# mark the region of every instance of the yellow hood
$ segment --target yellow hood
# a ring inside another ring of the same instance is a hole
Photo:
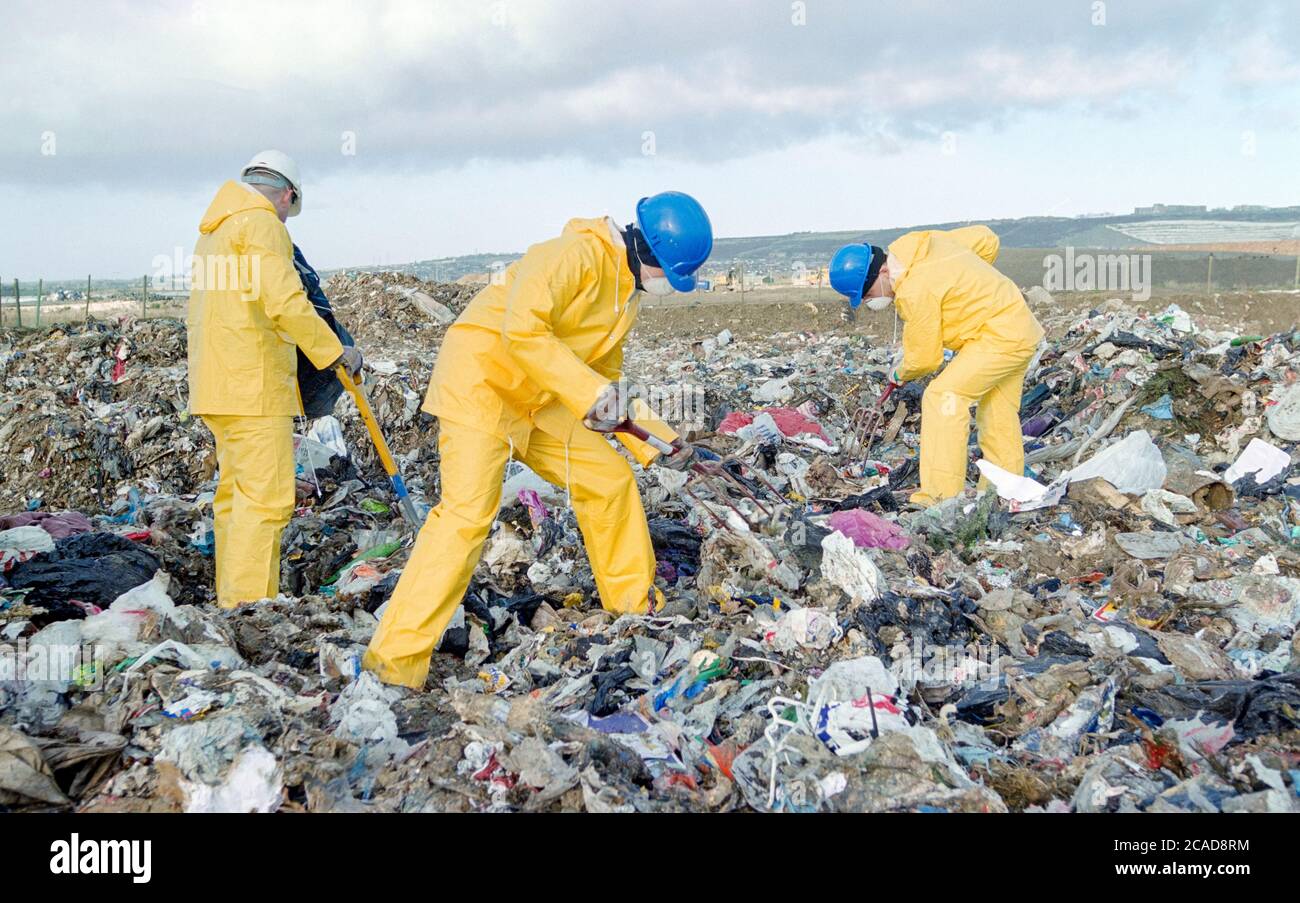
[[[908,232],[888,246],[888,252],[898,258],[902,265],[905,274],[910,272],[916,262],[923,258],[929,253],[931,232],[927,231]]]
[[[596,217],[592,218],[573,218],[567,222],[562,233],[587,233],[593,235],[612,251],[623,252],[624,249],[616,245],[610,232],[610,220],[606,217]],[[625,260],[626,255],[624,252],[624,266],[626,266]]]
[[[202,218],[199,227],[201,234],[210,234],[216,230],[224,220],[237,213],[257,209],[264,209],[277,216],[274,205],[266,198],[259,193],[234,180],[229,180],[221,186]]]

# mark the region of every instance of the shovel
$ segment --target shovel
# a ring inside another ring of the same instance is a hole
[[[338,377],[343,386],[352,397],[365,424],[383,466],[398,500],[398,506],[403,518],[414,527],[420,528],[422,521],[409,494],[395,461],[383,436],[364,389],[351,378],[343,364],[338,364],[335,369]]]

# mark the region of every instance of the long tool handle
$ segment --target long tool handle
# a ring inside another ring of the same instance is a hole
[[[679,451],[677,447],[652,434],[637,424],[632,419],[626,418],[610,431],[629,434],[635,438],[650,445],[663,455],[670,456]]]
[[[340,382],[352,397],[365,424],[383,466],[398,499],[399,510],[405,519],[414,526],[420,527],[421,520],[407,489],[368,400],[363,387],[354,382],[344,365],[338,364],[335,369]]]
[[[391,477],[398,474],[396,463],[383,436],[363,388],[354,382],[344,366],[340,364],[335,367],[340,382],[352,397],[366,426],[386,473]]]

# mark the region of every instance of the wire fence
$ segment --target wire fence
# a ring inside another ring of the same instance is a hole
[[[96,281],[88,275],[83,287],[68,280],[52,281],[49,293],[44,278],[22,284],[19,279],[0,280],[0,327],[38,328],[52,324],[129,316],[142,318],[183,316],[188,296],[183,292],[152,289],[147,274],[133,288],[129,281],[118,279]],[[1283,254],[1203,253],[1171,252],[1154,254],[1153,288],[1178,291],[1231,292],[1280,290],[1300,290],[1300,257]],[[1045,249],[1005,248],[996,266],[1020,285],[1036,284],[1042,281],[1042,260]],[[752,265],[739,260],[709,287],[713,290],[738,291],[741,301],[760,285]],[[820,298],[823,281],[820,275],[815,284]]]
[[[87,276],[84,286],[74,284],[69,280],[60,280],[47,290],[44,278],[22,284],[19,279],[0,280],[0,327],[38,328],[54,324],[126,316],[139,317],[176,316],[185,306],[187,294],[175,292],[160,292],[150,287],[150,276],[143,276],[133,289],[121,279],[102,280],[97,286],[92,276]]]

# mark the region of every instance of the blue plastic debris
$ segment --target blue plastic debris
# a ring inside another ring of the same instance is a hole
[[[1172,420],[1174,416],[1172,409],[1172,399],[1170,395],[1166,393],[1156,401],[1141,408],[1142,413],[1159,420]]]

